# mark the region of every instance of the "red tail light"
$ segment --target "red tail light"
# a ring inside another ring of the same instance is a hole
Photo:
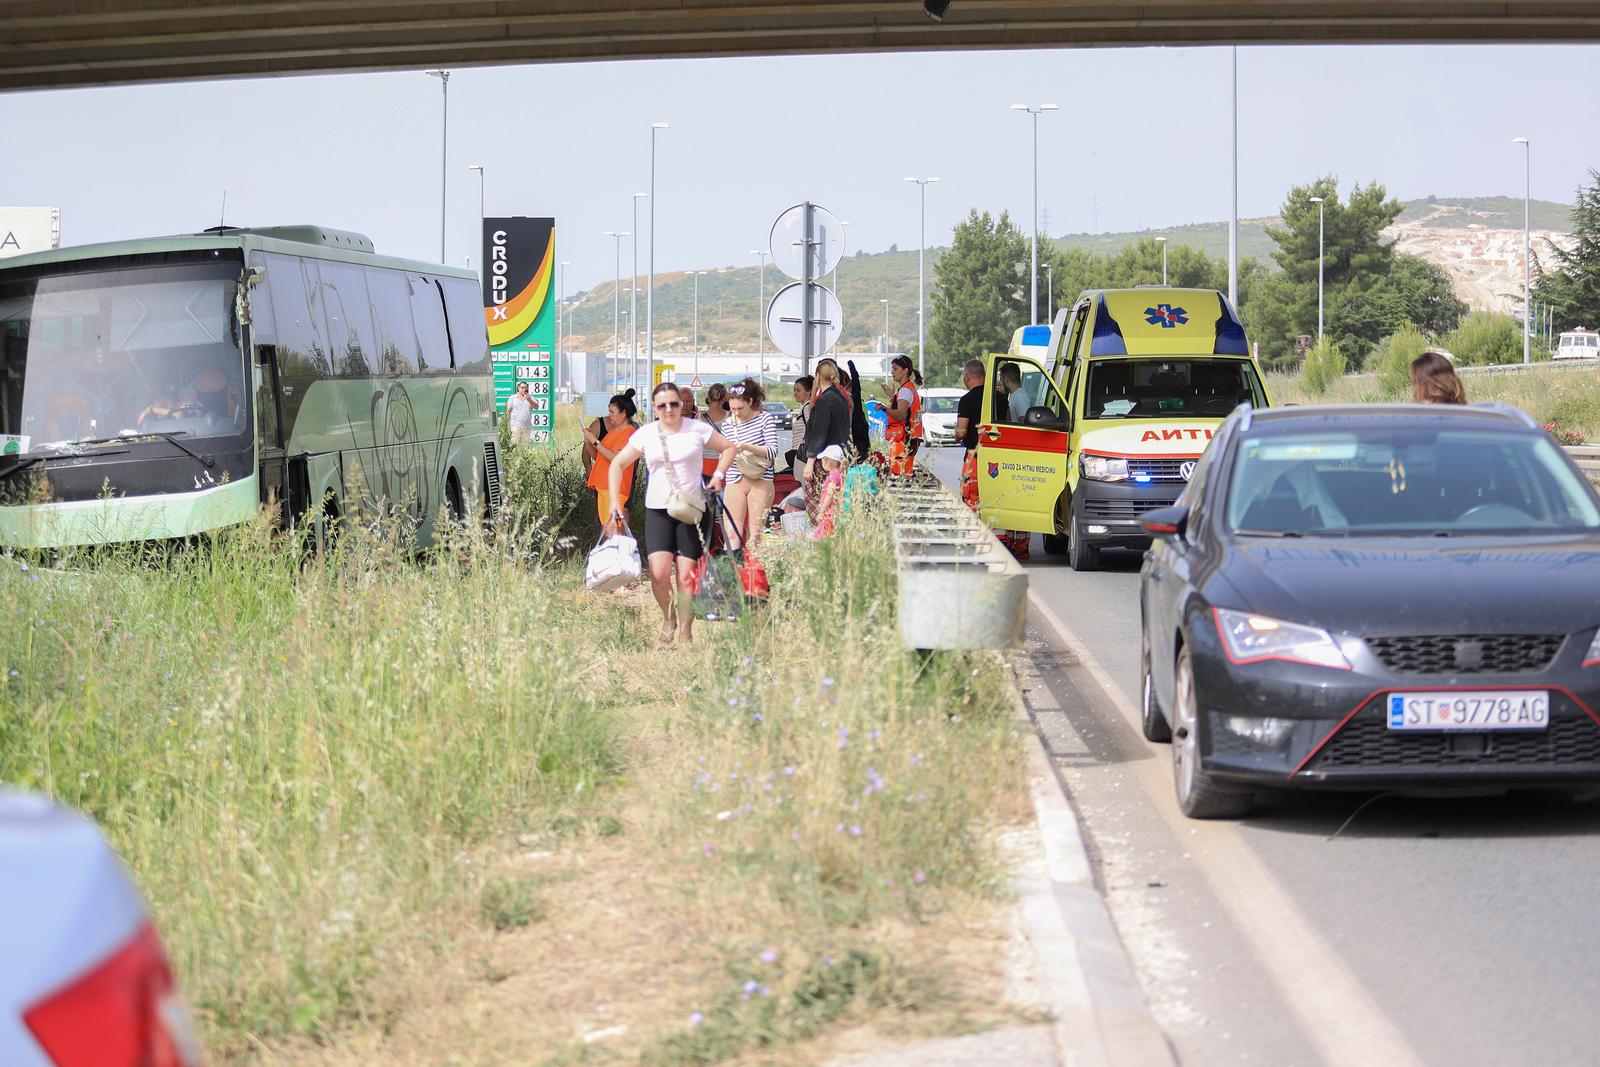
[[[193,1067],[198,1061],[198,1049],[187,1015],[177,999],[171,972],[161,941],[152,925],[145,923],[128,942],[101,963],[24,1011],[24,1022],[56,1067]]]

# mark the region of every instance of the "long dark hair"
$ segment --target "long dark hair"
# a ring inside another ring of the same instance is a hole
[[[637,407],[635,402],[636,390],[630,387],[624,393],[615,395],[610,398],[609,405],[617,407],[631,421],[637,416]]]
[[[891,361],[891,365],[900,367],[908,372],[909,376],[916,387],[921,388],[923,384],[923,378],[908,355],[900,354]]]
[[[759,412],[765,400],[765,393],[759,383],[754,379],[748,377],[729,386],[730,395],[735,395],[734,391],[753,410]]]
[[[1419,403],[1453,404],[1464,405],[1468,402],[1465,388],[1448,356],[1436,351],[1427,351],[1415,359],[1410,366],[1413,400]]]

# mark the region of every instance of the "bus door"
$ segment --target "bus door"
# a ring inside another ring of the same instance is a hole
[[[274,509],[275,523],[285,526],[292,517],[290,504],[299,502],[291,500],[288,469],[283,442],[283,417],[276,345],[257,346],[257,363],[255,369],[255,413],[259,484],[262,504]]]
[[[990,355],[987,359],[982,421],[978,430],[977,471],[981,517],[993,528],[1054,534],[1057,501],[1067,484],[1070,424],[1064,400],[1042,364],[1024,356]]]

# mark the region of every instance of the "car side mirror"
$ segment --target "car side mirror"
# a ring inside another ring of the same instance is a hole
[[[1039,405],[1031,407],[1025,412],[1023,420],[1024,425],[1033,428],[1066,432],[1070,429],[1069,422],[1066,418],[1059,416],[1046,406]]]
[[[1184,506],[1170,506],[1152,510],[1141,516],[1141,525],[1145,531],[1155,537],[1171,541],[1181,538],[1185,535],[1189,516],[1189,508]]]

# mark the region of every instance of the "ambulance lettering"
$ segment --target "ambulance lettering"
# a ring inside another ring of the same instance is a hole
[[[1172,428],[1160,430],[1144,430],[1141,439],[1141,443],[1150,442],[1193,440],[1210,440],[1213,436],[1213,430],[1209,428]]]

